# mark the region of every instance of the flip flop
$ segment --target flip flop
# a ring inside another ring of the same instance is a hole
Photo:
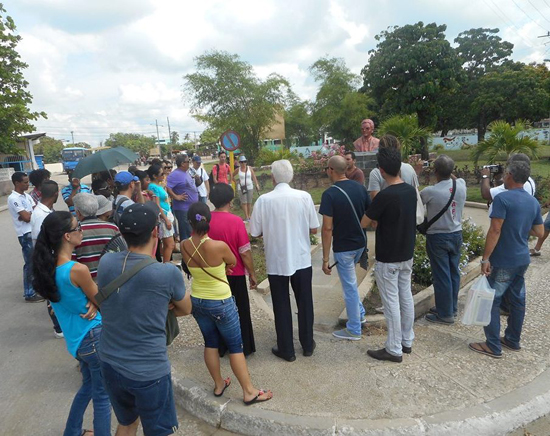
[[[485,342],[482,342],[478,343],[471,343],[468,345],[471,350],[475,352],[489,356],[497,359],[502,358],[502,355],[500,355],[493,353]]]
[[[224,382],[225,385],[221,392],[218,395],[215,391],[215,388],[213,392],[215,397],[221,397],[224,393],[227,388],[231,385],[231,381],[229,377],[225,379]]]
[[[509,350],[516,352],[517,352],[521,351],[521,347],[517,348],[514,348],[510,342],[504,337],[502,337],[501,336],[500,341],[502,345],[503,346]]]
[[[538,250],[534,249],[530,249],[530,255],[533,256],[541,256],[541,252]]]
[[[91,430],[83,429],[81,435],[82,436],[91,435],[93,436],[94,433],[93,430]]]
[[[246,406],[254,405],[252,404],[268,401],[273,398],[272,397],[265,399],[259,399],[260,396],[267,393],[267,392],[271,392],[268,390],[260,389],[256,397],[251,400],[247,401],[242,400]]]

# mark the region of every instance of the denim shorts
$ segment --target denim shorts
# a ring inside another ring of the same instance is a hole
[[[197,322],[204,338],[205,348],[219,348],[221,337],[224,341],[230,354],[239,353],[243,353],[243,348],[239,317],[234,297],[230,297],[224,300],[214,300],[202,299],[191,297],[192,303],[192,312],[193,316]]]
[[[544,226],[545,230],[550,231],[550,212],[549,212],[546,217],[545,221],[544,222]]]
[[[139,416],[145,434],[158,436],[171,435],[177,431],[178,424],[171,379],[171,374],[150,381],[137,381],[126,378],[106,362],[102,362],[101,367],[104,383],[110,398],[113,409],[119,423],[124,426],[132,424]]]

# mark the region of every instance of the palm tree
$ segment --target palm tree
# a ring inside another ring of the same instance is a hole
[[[395,115],[383,121],[378,131],[379,136],[388,134],[397,137],[400,142],[402,147],[401,151],[403,160],[407,160],[410,155],[420,151],[422,147],[422,139],[427,141],[431,132],[426,128],[422,128],[418,126],[418,119],[416,115]]]
[[[478,144],[472,152],[472,156],[476,164],[482,155],[484,154],[488,163],[493,163],[500,153],[504,153],[508,156],[515,153],[524,153],[532,158],[536,158],[539,142],[531,138],[524,133],[530,126],[529,122],[525,120],[517,120],[513,126],[502,120],[497,120],[489,124],[488,129],[491,133],[490,137]]]

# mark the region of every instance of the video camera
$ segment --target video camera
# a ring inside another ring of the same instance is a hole
[[[489,169],[491,175],[502,173],[504,168],[503,167],[501,164],[493,164],[489,165],[485,165],[484,164],[483,169]]]

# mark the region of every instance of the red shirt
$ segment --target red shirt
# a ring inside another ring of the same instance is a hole
[[[213,168],[212,173],[217,179],[217,183],[224,183],[229,184],[230,182],[229,177],[230,171],[231,173],[230,165],[226,163],[226,164],[222,165],[216,164]]]
[[[232,276],[242,276],[246,274],[245,268],[241,258],[240,251],[244,252],[251,249],[247,231],[244,223],[241,218],[228,212],[212,212],[212,216],[208,236],[214,240],[224,241],[230,248],[237,260],[236,265],[233,269]]]

